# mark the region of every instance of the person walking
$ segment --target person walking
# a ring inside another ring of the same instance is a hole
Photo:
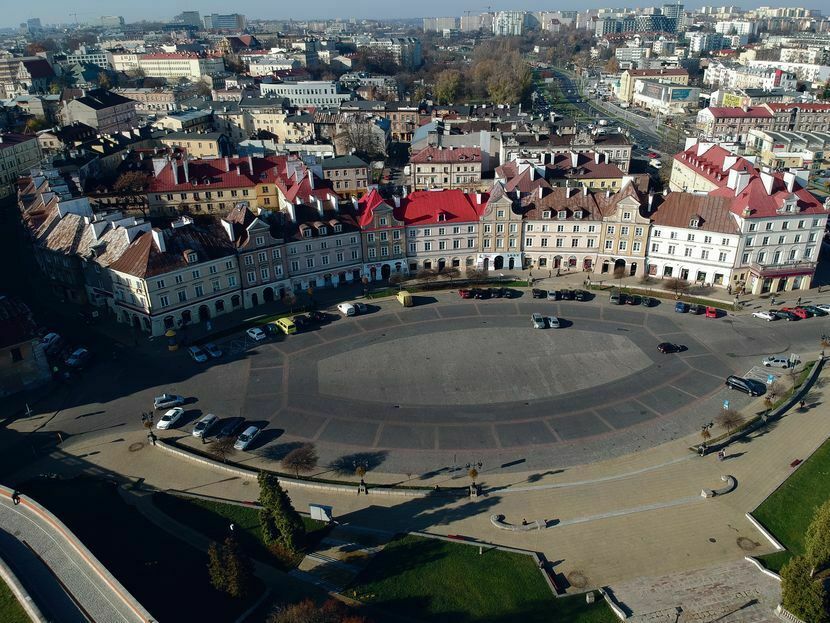
[[[798,297],[796,302],[796,306],[800,306],[801,304],[802,298],[800,297]]]

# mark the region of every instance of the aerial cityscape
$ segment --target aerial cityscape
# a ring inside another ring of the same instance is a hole
[[[190,4],[65,3],[40,0],[3,8],[0,27],[0,623],[615,623],[830,623],[830,369],[830,62],[830,11],[825,7],[658,5],[550,8],[460,4]]]

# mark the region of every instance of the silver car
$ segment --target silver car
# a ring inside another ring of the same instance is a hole
[[[255,426],[248,426],[239,436],[234,444],[234,449],[243,451],[247,449],[260,432],[259,428]]]
[[[788,359],[772,355],[763,359],[762,364],[766,367],[786,368],[790,367],[789,359]]]
[[[533,328],[538,329],[542,329],[546,328],[545,318],[539,313],[535,313],[531,315],[532,324]]]
[[[213,414],[206,414],[199,419],[194,426],[192,433],[193,437],[202,438],[206,437],[212,427],[218,422],[219,418]]]

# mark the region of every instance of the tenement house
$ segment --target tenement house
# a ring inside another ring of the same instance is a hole
[[[408,271],[405,242],[405,223],[396,217],[395,210],[401,207],[401,197],[395,195],[389,202],[375,187],[358,200],[353,198],[358,223],[362,235],[364,264],[363,269],[364,276],[372,280],[387,279],[392,275],[407,275]]]
[[[411,175],[412,185],[415,190],[444,189],[460,189],[466,191],[477,190],[481,183],[481,170],[482,158],[480,148],[466,147],[461,148],[428,146],[410,158]]]

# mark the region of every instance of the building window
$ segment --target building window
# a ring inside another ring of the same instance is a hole
[[[315,264],[314,259],[313,257],[307,257],[306,260],[307,268],[313,268]]]
[[[163,279],[161,279],[156,281],[156,288],[158,289],[162,289],[165,287],[165,283]]]
[[[179,302],[186,302],[187,300],[187,296],[186,291],[180,291],[177,293]]]
[[[256,276],[255,271],[248,271],[247,274],[247,280],[249,284],[252,284],[256,282]]]
[[[169,300],[167,296],[160,296],[159,300],[160,302],[160,306],[163,307],[167,307],[169,304]]]

